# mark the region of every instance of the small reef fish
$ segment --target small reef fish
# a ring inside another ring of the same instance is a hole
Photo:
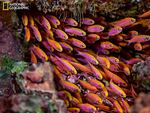
[[[36,39],[40,42],[42,41],[42,37],[40,32],[39,32],[38,28],[32,25],[30,25],[31,28]]]
[[[65,28],[65,32],[71,34],[73,34],[79,36],[86,36],[86,32],[81,29],[77,28],[69,27],[71,28]]]
[[[128,41],[128,45],[132,43],[140,42],[139,43],[150,41],[150,36],[148,35],[137,35],[139,36],[135,36]]]
[[[53,31],[57,36],[58,37],[61,39],[67,40],[68,38],[68,36],[63,30],[59,29],[54,29],[53,27]]]
[[[63,21],[68,25],[73,26],[75,27],[78,26],[78,23],[75,19],[71,18],[67,18]]]
[[[100,25],[92,25],[87,27],[87,31],[91,33],[98,33],[103,31],[104,29],[104,27]]]
[[[83,18],[81,21],[82,24],[87,25],[92,25],[96,22],[92,19],[88,18]]]
[[[23,16],[22,14],[22,22],[24,26],[27,26],[28,24],[28,16],[24,14]]]
[[[119,26],[115,26],[109,30],[108,35],[109,36],[113,36],[117,35],[122,32],[122,28]]]

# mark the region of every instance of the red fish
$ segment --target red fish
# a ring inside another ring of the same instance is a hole
[[[103,31],[104,29],[104,27],[100,25],[92,25],[87,27],[87,31],[91,33],[98,33]]]
[[[87,25],[92,25],[96,22],[92,19],[88,18],[84,18],[81,20],[82,24]]]
[[[65,28],[65,32],[68,33],[73,34],[79,36],[85,36],[86,34],[86,32],[81,29],[77,28],[76,28],[70,27],[72,28]]]
[[[115,26],[115,27],[110,29],[108,33],[109,36],[113,36],[117,35],[122,32],[122,28],[119,26]]]

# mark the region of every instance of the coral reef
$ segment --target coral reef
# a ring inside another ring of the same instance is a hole
[[[150,95],[148,94],[140,93],[140,94],[136,100],[135,99],[135,103],[133,107],[132,108],[130,113],[149,113],[150,111]]]
[[[80,23],[73,18],[59,19],[55,16],[49,13],[45,14],[38,13],[34,14],[28,13],[24,13],[22,16],[22,21],[24,29],[25,40],[30,43],[29,51],[31,56],[30,58],[32,63],[43,62],[47,61],[51,62],[54,69],[54,77],[56,85],[58,92],[58,96],[63,99],[70,112],[86,112],[90,113],[103,111],[110,112],[129,112],[130,104],[133,104],[133,99],[137,96],[131,81],[130,83],[131,68],[134,64],[143,60],[149,56],[149,50],[146,48],[149,48],[150,36],[136,31],[131,29],[131,26],[137,23],[144,18],[149,18],[150,15],[149,10],[143,14],[139,15],[139,18],[128,17],[112,22],[108,22],[105,18],[101,16],[97,17],[83,17],[80,21]],[[147,45],[147,47],[143,46]],[[40,75],[38,79],[40,79]]]
[[[145,91],[143,92],[149,92],[150,90],[150,82],[149,84],[150,78],[150,57],[148,57],[145,61],[139,62],[133,66],[132,71],[133,69],[133,81],[135,82],[136,86],[139,90],[139,92]]]

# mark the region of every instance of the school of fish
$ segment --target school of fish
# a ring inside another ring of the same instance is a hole
[[[58,19],[56,16],[49,14],[44,15],[40,14],[39,15],[35,14],[24,13],[22,16],[22,21],[24,28],[24,33],[25,41],[29,43],[31,42],[29,49],[30,58],[32,63],[50,61],[53,65],[54,76],[58,93],[59,98],[63,99],[67,107],[67,110],[71,113],[100,113],[101,111],[108,112],[125,113],[129,113],[130,107],[133,102],[132,100],[137,96],[136,92],[132,86],[132,83],[127,79],[131,77],[131,69],[134,64],[145,59],[150,56],[150,35],[140,34],[134,30],[128,30],[129,27],[137,23],[141,19],[146,18],[150,18],[150,11],[148,11],[135,18],[129,17],[118,20],[110,23],[106,22],[104,17],[91,18],[87,17],[83,18],[79,24],[74,18]]]

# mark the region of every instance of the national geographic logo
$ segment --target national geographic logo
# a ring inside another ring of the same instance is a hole
[[[3,8],[1,9],[6,10],[29,10],[29,6],[27,6],[23,3],[13,3],[7,2],[3,2]]]
[[[9,10],[9,2],[3,2],[3,10]]]

